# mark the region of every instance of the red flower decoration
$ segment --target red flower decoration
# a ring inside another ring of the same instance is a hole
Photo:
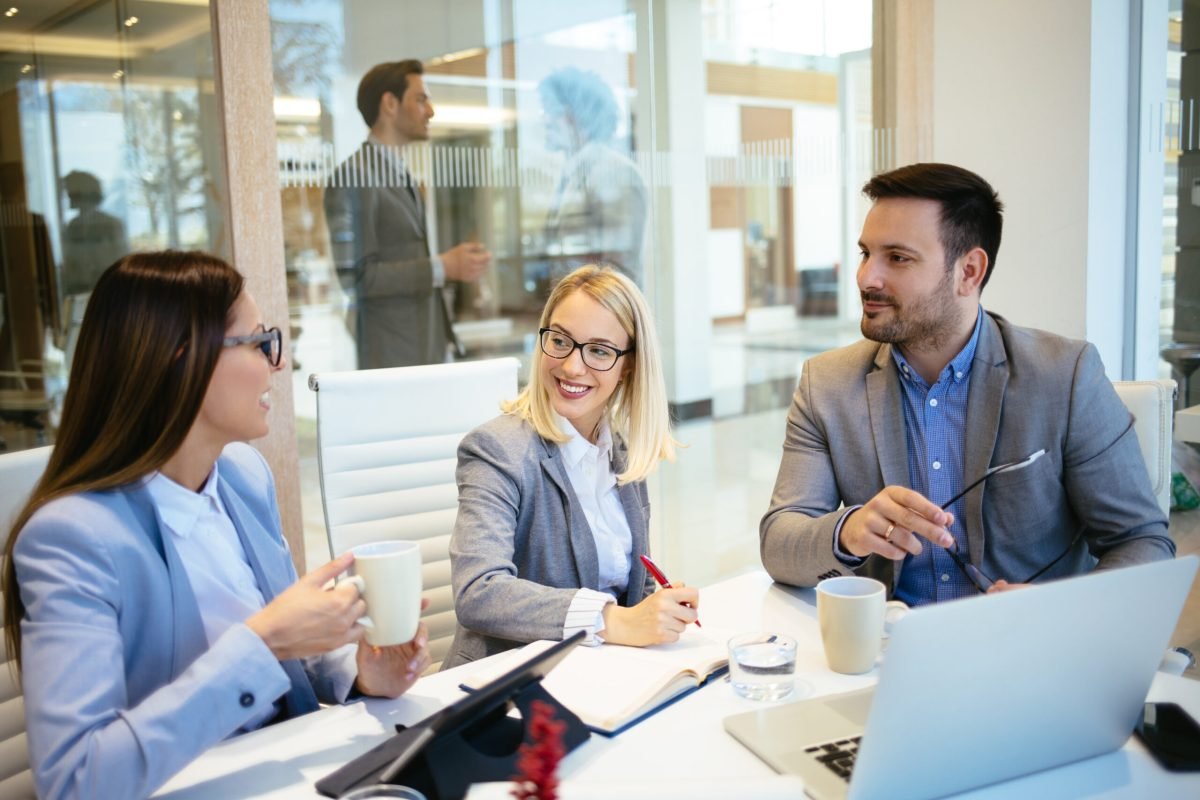
[[[511,779],[516,785],[510,794],[517,800],[556,800],[558,781],[556,775],[557,767],[565,752],[562,742],[562,737],[566,727],[565,722],[554,719],[554,708],[541,700],[532,702],[532,718],[530,722],[531,742],[522,745],[518,752],[518,774]]]

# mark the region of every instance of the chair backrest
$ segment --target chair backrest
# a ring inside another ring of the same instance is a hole
[[[1175,381],[1167,379],[1138,381],[1114,381],[1114,387],[1122,401],[1134,417],[1134,425],[1156,499],[1165,514],[1169,514],[1171,497],[1172,455],[1172,426],[1176,387]]]
[[[14,665],[5,645],[0,670],[0,798],[36,798],[32,774],[30,770],[25,728],[23,700]],[[0,495],[0,542],[6,542],[12,522],[45,469],[52,447],[48,446],[0,455],[0,486],[4,487]],[[0,597],[0,611],[4,601]]]
[[[431,602],[423,617],[429,630],[431,656],[436,670],[449,648],[456,625],[450,581],[449,542],[457,514],[456,466],[458,445],[466,432],[499,414],[501,401],[516,397],[518,360],[511,358],[472,362],[317,374],[310,376],[309,387],[317,393],[317,437],[322,496],[331,555],[335,556],[358,544],[389,539],[419,540],[422,550],[424,595]]]

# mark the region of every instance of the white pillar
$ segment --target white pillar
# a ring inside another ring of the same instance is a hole
[[[1124,366],[1127,212],[1134,187],[1127,176],[1129,144],[1129,5],[1111,0],[1006,0],[935,0],[933,24],[933,160],[956,163],[980,174],[995,186],[1006,206],[1005,228],[996,271],[983,294],[984,306],[1019,323],[1094,342],[1111,378],[1121,377]]]
[[[652,165],[647,177],[653,195],[648,232],[646,284],[657,318],[662,343],[668,395],[674,409],[682,418],[711,414],[710,346],[712,337],[705,244],[709,225],[709,192],[705,174],[704,115],[706,72],[703,55],[701,5],[693,0],[639,0],[635,4],[637,24],[636,81],[637,92],[636,147],[640,154],[654,154],[654,158],[641,157],[642,165]]]

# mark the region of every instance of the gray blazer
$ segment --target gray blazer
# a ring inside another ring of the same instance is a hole
[[[449,668],[540,639],[560,640],[570,604],[579,588],[599,589],[599,568],[594,538],[568,478],[559,447],[541,438],[526,421],[506,413],[473,430],[463,439],[458,451],[459,510],[450,544],[453,587],[458,628],[443,668]],[[654,590],[654,584],[637,555],[648,552],[649,499],[644,481],[619,486],[618,491],[632,535],[632,559],[626,595],[617,600],[624,606],[634,606]],[[614,437],[614,472],[623,469],[625,446]]]
[[[359,368],[393,367],[445,362],[447,342],[454,341],[448,303],[442,288],[435,286],[425,220],[425,207],[395,149],[366,142],[332,174],[323,199],[335,265],[342,286],[356,296],[355,333]]]
[[[1155,501],[1130,414],[1114,391],[1093,345],[1014,325],[997,315],[986,314],[970,374],[964,449],[965,476],[971,481],[990,466],[1021,459],[1042,447],[1048,454],[1026,469],[997,475],[966,495],[964,510],[971,562],[992,578],[1023,581],[1061,553],[1082,528],[1085,537],[1044,577],[1055,577],[1173,557],[1174,546],[1166,531],[1167,520]],[[844,506],[863,504],[887,485],[908,485],[907,450],[901,391],[890,345],[864,341],[807,360],[788,416],[784,452],[770,507],[760,526],[761,558],[766,569],[777,581],[808,587],[832,575],[854,574],[833,555],[833,535]],[[895,586],[902,564],[873,555],[856,571]]]

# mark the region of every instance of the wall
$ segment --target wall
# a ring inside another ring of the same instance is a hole
[[[985,306],[1020,323],[1095,342],[1112,377],[1120,377],[1122,366],[1128,114],[1128,8],[1126,3],[1107,0],[1060,0],[1051,4],[1034,0],[936,0],[933,11],[933,159],[964,165],[991,181],[1006,204],[1005,230],[995,275],[984,294]]]

